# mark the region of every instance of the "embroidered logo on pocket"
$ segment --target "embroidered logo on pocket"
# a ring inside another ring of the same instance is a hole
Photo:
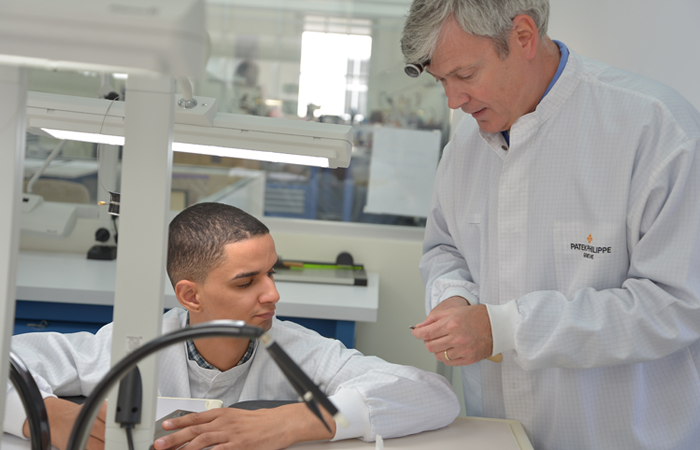
[[[553,223],[554,267],[556,275],[556,288],[570,299],[581,288],[592,288],[597,290],[620,287],[627,277],[629,269],[629,261],[625,238],[626,227],[624,223],[619,224],[604,222],[586,223],[578,221],[569,221]]]
[[[594,259],[596,254],[612,254],[612,246],[601,246],[591,245],[593,241],[592,234],[589,234],[586,240],[589,244],[577,243],[572,242],[570,245],[571,250],[578,251],[582,253],[582,257],[588,259]]]

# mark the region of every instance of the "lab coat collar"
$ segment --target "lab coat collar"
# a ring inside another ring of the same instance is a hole
[[[546,96],[542,99],[533,112],[522,116],[515,121],[510,131],[510,147],[508,147],[501,133],[487,133],[479,128],[479,135],[503,160],[511,149],[517,150],[518,144],[527,140],[541,129],[544,124],[568,101],[576,89],[582,78],[582,64],[581,57],[569,48],[569,59],[560,77]]]

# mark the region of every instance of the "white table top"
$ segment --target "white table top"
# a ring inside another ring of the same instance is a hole
[[[17,299],[50,302],[107,305],[113,305],[116,274],[116,261],[106,261],[88,260],[85,255],[77,254],[21,251],[19,255],[17,267]],[[276,282],[281,299],[277,306],[277,314],[283,316],[369,322],[375,322],[377,318],[379,274],[369,273],[368,278],[368,286],[348,286],[316,283]],[[164,303],[166,308],[179,306],[172,287],[166,278]]]
[[[534,450],[522,426],[518,421],[512,420],[478,418],[474,417],[458,417],[453,423],[446,427],[441,429],[398,438],[382,440],[384,449],[419,450],[433,449],[444,450],[491,449],[504,450]],[[310,442],[293,445],[287,448],[291,450],[371,450],[376,448],[376,443],[368,443],[355,439],[334,442]]]
[[[421,450],[429,449],[450,450],[481,449],[516,450],[534,450],[522,426],[519,422],[512,420],[469,418],[458,418],[450,425],[442,429],[399,438],[383,440],[384,449]],[[376,443],[368,443],[355,439],[350,439],[336,442],[327,442],[323,441],[302,443],[291,446],[289,450],[371,450],[376,448]],[[2,438],[2,450],[25,450],[30,448],[30,442],[23,440],[11,435],[5,434]]]

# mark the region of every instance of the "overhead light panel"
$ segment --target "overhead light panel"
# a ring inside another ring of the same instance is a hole
[[[197,97],[197,106],[189,110],[175,105],[173,136],[173,151],[228,157],[335,168],[348,167],[352,148],[352,128],[347,125],[341,125],[224,113],[217,112],[216,99]],[[33,92],[29,92],[27,102],[27,123],[29,132],[48,135],[60,139],[74,140],[119,145],[124,144],[124,102]]]
[[[222,147],[174,142],[172,146],[173,151],[196,154],[210,155],[223,157],[258,160],[263,161],[324,167],[329,167],[329,162],[328,158],[281,153]],[[42,131],[57,139],[64,140],[87,142],[110,145],[120,146],[124,145],[125,140],[123,136],[119,136],[68,131],[43,128]]]
[[[43,128],[41,130],[52,137],[62,140],[86,142],[90,142],[100,144],[119,146],[124,146],[124,136],[107,135],[94,133],[88,133],[62,130]]]
[[[175,142],[172,145],[173,151],[188,153],[218,156],[222,157],[246,159],[282,163],[324,167],[328,168],[330,164],[329,158],[323,157],[265,151],[204,145]]]

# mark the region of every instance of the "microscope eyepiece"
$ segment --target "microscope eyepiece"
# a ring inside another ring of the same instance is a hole
[[[425,67],[429,64],[429,61],[426,61],[422,63],[406,63],[404,70],[409,77],[416,78],[423,72]]]

